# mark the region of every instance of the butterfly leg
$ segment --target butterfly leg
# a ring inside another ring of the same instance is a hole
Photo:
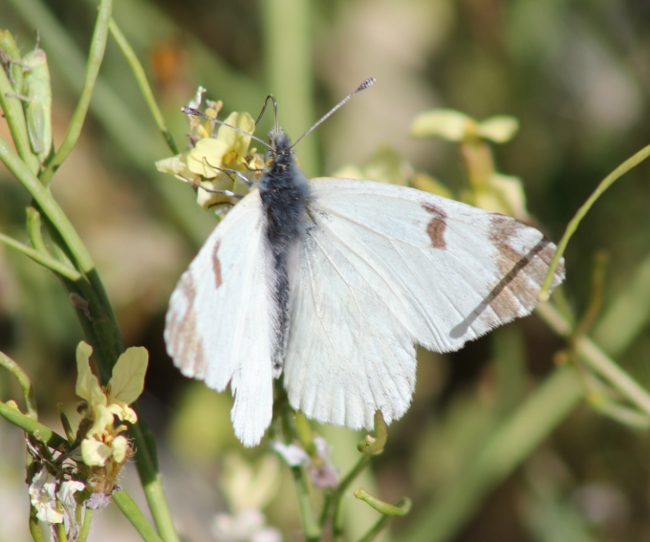
[[[252,187],[254,183],[247,178],[239,171],[233,169],[227,168],[223,168],[211,165],[206,159],[206,163],[212,168],[221,172],[228,174],[228,175],[233,174],[248,186]]]

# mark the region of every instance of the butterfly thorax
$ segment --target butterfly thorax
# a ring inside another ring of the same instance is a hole
[[[269,138],[273,150],[269,152],[268,166],[259,184],[260,194],[268,221],[267,235],[275,253],[282,252],[301,235],[309,192],[309,186],[306,178],[297,166],[288,136],[281,131],[272,132]]]
[[[275,286],[274,297],[276,302],[278,327],[273,359],[274,369],[277,377],[281,371],[288,338],[290,301],[289,261],[301,237],[306,233],[306,211],[309,198],[309,185],[305,176],[296,164],[294,155],[288,136],[281,130],[271,132],[269,139],[272,149],[269,153],[266,170],[259,184],[259,190],[266,218],[266,235],[274,260]]]

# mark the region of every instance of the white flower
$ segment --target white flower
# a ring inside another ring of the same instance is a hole
[[[64,523],[66,532],[70,541],[76,540],[79,530],[75,514],[77,506],[75,494],[85,489],[85,484],[76,480],[70,480],[59,483],[57,492],[57,479],[43,466],[34,477],[29,487],[29,493],[32,505],[37,512],[36,516],[39,520],[51,525]]]
[[[271,446],[285,461],[290,467],[301,466],[305,466],[309,465],[311,461],[308,455],[304,449],[295,444],[291,444],[287,445],[278,441],[272,441]]]
[[[323,437],[315,437],[313,441],[316,448],[317,458],[310,457],[305,450],[294,444],[286,445],[277,441],[271,443],[272,448],[286,461],[288,465],[293,467],[302,466],[309,470],[314,485],[319,488],[328,487],[336,487],[338,483],[337,467],[330,460],[330,453],[331,449]]]
[[[332,462],[330,458],[331,447],[323,437],[315,437],[314,441],[321,463],[315,462],[311,465],[310,472],[313,481],[316,486],[320,488],[327,487],[336,487],[338,484],[338,469]]]
[[[70,542],[76,540],[79,533],[80,527],[76,520],[76,513],[77,503],[74,494],[85,489],[85,484],[75,480],[62,482],[56,496],[63,508],[63,520],[66,533]]]
[[[63,523],[63,513],[58,507],[56,497],[56,480],[43,465],[40,470],[34,477],[29,487],[29,493],[32,505],[37,512],[36,517],[43,522],[50,524]]]

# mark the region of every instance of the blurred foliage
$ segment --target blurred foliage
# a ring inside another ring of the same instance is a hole
[[[571,216],[607,173],[650,141],[650,3],[637,0],[568,1],[504,0],[305,0],[215,1],[129,0],[115,4],[114,17],[143,64],[176,143],[184,150],[187,121],[179,110],[203,84],[208,98],[224,100],[224,116],[234,110],[256,113],[268,91],[278,96],[280,121],[295,140],[317,117],[366,77],[375,76],[379,83],[345,107],[298,148],[299,157],[310,174],[330,174],[344,166],[386,177],[404,176],[407,182],[439,183],[458,195],[469,185],[459,146],[443,140],[411,140],[408,129],[417,114],[437,107],[456,110],[479,120],[504,114],[519,119],[519,132],[509,143],[491,147],[499,171],[522,179],[529,212],[552,238],[558,239]],[[177,510],[189,539],[209,539],[208,529],[216,510],[205,506],[204,492],[188,490],[203,482],[218,492],[219,454],[238,447],[229,423],[230,400],[184,381],[165,354],[162,339],[163,317],[171,289],[216,220],[196,206],[192,189],[156,171],[154,161],[170,156],[118,46],[110,39],[88,122],[76,149],[53,178],[52,190],[93,255],[114,307],[127,345],[145,345],[152,355],[142,410],[172,457],[163,462],[167,492],[184,496]],[[394,539],[401,539],[425,515],[493,435],[494,430],[553,369],[553,354],[563,343],[534,315],[446,356],[421,352],[416,393],[410,412],[389,428],[388,445],[360,485],[391,503],[408,494],[415,504],[410,516],[394,520]],[[650,536],[650,441],[647,434],[621,425],[581,405],[563,421],[541,447],[469,516],[462,528],[439,540],[497,540],[508,542],[647,540]],[[602,311],[594,325],[593,336],[643,387],[650,388],[650,164],[643,163],[610,189],[583,221],[567,252],[567,302],[579,316],[590,303],[594,254],[600,249],[609,254]],[[33,378],[42,417],[54,419],[57,404],[74,402],[74,348],[82,334],[69,301],[52,274],[0,245],[0,349],[19,361]],[[14,34],[23,55],[34,48],[38,30],[41,48],[47,52],[53,84],[53,140],[60,144],[78,96],[97,5],[93,0],[0,0],[0,22]],[[0,501],[6,521],[0,521],[0,542],[28,539],[20,443],[14,428],[0,422]],[[30,200],[3,166],[0,170],[0,231],[25,241],[23,210]],[[268,510],[270,523],[281,528],[287,540],[299,539],[295,492],[285,471],[278,496]],[[342,469],[354,463],[358,436],[342,429],[322,428]],[[349,499],[348,529],[358,537],[378,516],[363,503]],[[0,371],[0,400],[18,396],[16,384]],[[98,516],[91,539],[114,539],[113,533]],[[377,158],[388,154],[392,164],[378,171]],[[243,452],[253,460],[263,447]],[[9,139],[7,126],[0,122],[0,134]],[[270,127],[268,115],[258,134]]]

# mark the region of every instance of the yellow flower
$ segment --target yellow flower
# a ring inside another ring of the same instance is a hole
[[[249,186],[235,174],[222,171],[224,169],[235,170],[253,183],[256,179],[256,173],[251,169],[262,169],[257,167],[259,161],[247,156],[252,134],[255,129],[254,119],[247,113],[233,112],[223,121],[230,126],[220,125],[215,137],[209,137],[207,130],[194,130],[195,135],[204,135],[196,143],[192,149],[184,153],[156,162],[156,166],[159,171],[172,174],[181,180],[191,183],[198,188],[197,199],[198,204],[206,209],[219,205],[236,203],[236,199],[216,191],[228,191],[243,195],[247,193]],[[237,127],[245,133],[232,129],[231,126]],[[215,109],[211,114],[217,114]]]
[[[216,168],[243,169],[246,154],[251,140],[250,136],[242,133],[227,126],[221,125],[218,130],[216,138],[208,137],[199,140],[193,149],[187,153],[187,164],[190,171],[207,179],[215,178],[221,172]],[[226,118],[225,123],[238,128],[250,134],[255,130],[255,124],[251,116],[247,112],[241,113],[233,112]]]
[[[85,415],[92,423],[81,443],[81,452],[84,463],[90,466],[104,466],[111,456],[116,463],[122,463],[130,453],[127,439],[118,434],[127,427],[121,425],[115,428],[115,415],[119,420],[133,423],[137,423],[137,415],[129,405],[135,401],[143,391],[145,374],[148,362],[148,353],[144,347],[133,347],[126,350],[120,357],[114,367],[111,379],[105,388],[101,387],[98,379],[92,372],[90,366],[91,346],[82,341],[77,348],[77,363],[78,375],[76,389],[76,394],[87,402]]]
[[[137,422],[137,415],[128,405],[135,401],[144,390],[144,382],[148,361],[148,354],[146,349],[142,347],[133,347],[126,350],[119,358],[113,369],[112,377],[104,390],[100,385],[97,378],[91,371],[89,359],[93,348],[82,340],[77,347],[77,363],[78,375],[76,389],[77,395],[86,401],[93,413],[92,420],[108,418],[108,413],[115,414],[121,420],[133,423]]]
[[[101,441],[90,438],[82,439],[81,448],[82,459],[87,466],[104,466],[106,462],[113,454],[113,449]]]

